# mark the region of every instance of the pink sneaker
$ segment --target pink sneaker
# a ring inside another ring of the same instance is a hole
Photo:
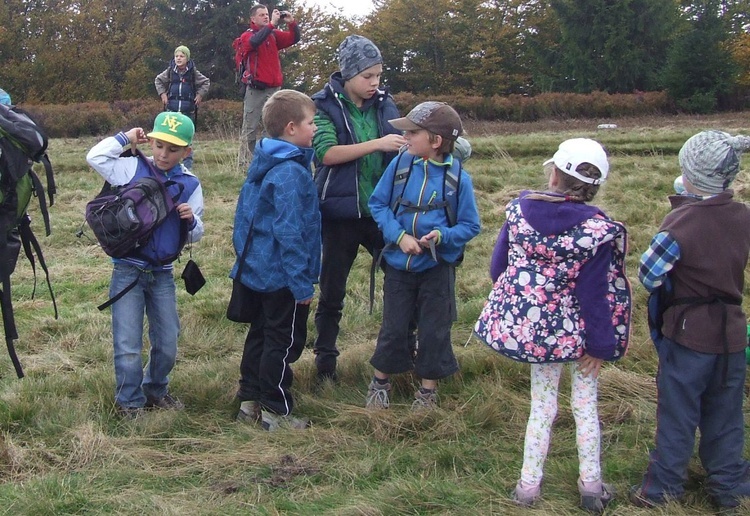
[[[514,490],[512,497],[513,500],[517,505],[525,507],[532,507],[541,497],[541,484],[528,484],[519,479]]]

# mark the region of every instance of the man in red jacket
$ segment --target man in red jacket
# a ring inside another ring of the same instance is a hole
[[[261,120],[261,112],[264,104],[281,86],[283,82],[279,51],[300,41],[300,30],[291,13],[274,9],[270,15],[267,5],[257,4],[250,8],[250,28],[240,36],[239,50],[244,68],[242,80],[247,86],[244,97],[244,108],[239,159],[241,167],[247,167],[255,147],[258,127]],[[276,28],[281,20],[287,24],[287,30],[283,31]]]

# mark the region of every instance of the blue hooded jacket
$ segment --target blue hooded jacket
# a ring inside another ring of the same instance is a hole
[[[229,277],[237,278],[239,261],[244,249],[246,240],[250,239],[240,281],[254,291],[269,292],[287,288],[291,291],[296,301],[303,301],[312,297],[320,272],[321,248],[321,221],[317,192],[311,174],[312,149],[298,147],[283,140],[264,138],[258,144],[239,196],[234,221],[233,242],[237,258]]]
[[[421,272],[437,265],[430,252],[425,251],[418,255],[407,255],[397,245],[405,233],[419,239],[434,230],[438,230],[441,236],[436,248],[437,257],[448,263],[455,263],[463,252],[464,246],[480,232],[480,220],[471,178],[465,170],[461,169],[461,175],[456,217],[456,224],[451,226],[443,209],[412,213],[405,213],[402,209],[394,213],[391,206],[394,180],[398,158],[394,158],[386,169],[369,202],[373,217],[383,234],[386,244],[390,244],[383,251],[383,256],[387,263],[396,269],[414,272]],[[443,202],[446,165],[449,170],[454,158],[448,154],[446,163],[440,164],[420,158],[414,159],[409,180],[401,197],[415,205],[425,205],[432,201]]]

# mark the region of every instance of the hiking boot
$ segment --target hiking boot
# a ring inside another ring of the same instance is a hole
[[[585,484],[579,478],[578,483],[578,487],[580,495],[580,507],[594,514],[601,514],[614,496],[614,490],[611,485],[604,483],[600,480],[595,482],[589,482]]]
[[[240,422],[254,424],[260,424],[262,419],[260,402],[255,401],[242,401],[236,417],[236,420]]]
[[[329,381],[333,384],[338,384],[338,377],[336,371],[333,371],[319,371],[316,376],[316,380],[319,385],[323,384],[327,381]]]
[[[369,385],[368,392],[366,398],[365,408],[372,409],[387,409],[389,406],[389,392],[391,389],[391,383],[380,384],[374,380]]]
[[[412,404],[411,411],[416,411],[436,409],[438,406],[438,397],[435,390],[420,389],[415,394],[415,399]]]
[[[311,425],[310,421],[306,419],[298,418],[288,415],[284,416],[270,412],[271,411],[261,410],[261,425],[263,429],[270,432],[282,429],[288,429],[303,430],[309,428]]]
[[[116,412],[119,417],[125,420],[135,420],[141,418],[145,413],[145,409],[142,407],[125,407],[120,405],[116,405]]]
[[[663,505],[667,502],[655,500],[647,497],[643,494],[640,485],[636,485],[631,487],[629,494],[629,500],[631,504],[637,507],[652,509]]]
[[[512,495],[512,500],[518,505],[524,507],[533,507],[541,498],[541,483],[533,485],[526,484],[526,483],[519,479]]]
[[[158,398],[147,397],[145,408],[150,408],[170,410],[183,410],[185,407],[183,403],[177,398],[168,393],[163,396],[164,397]]]

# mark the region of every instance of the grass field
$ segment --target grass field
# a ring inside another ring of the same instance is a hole
[[[27,376],[18,381],[9,360],[0,352],[0,514],[322,514],[355,515],[435,514],[577,514],[575,431],[564,376],[559,413],[546,469],[543,502],[531,512],[516,508],[507,497],[519,475],[528,405],[528,368],[499,356],[471,337],[471,329],[491,285],[487,272],[490,254],[503,218],[502,207],[522,189],[544,187],[541,165],[564,139],[582,135],[602,140],[611,154],[611,177],[595,202],[629,229],[628,267],[635,299],[633,335],[628,356],[601,372],[600,399],[604,475],[619,491],[607,514],[709,514],[714,511],[701,487],[703,475],[697,458],[691,465],[687,500],[653,512],[635,508],[627,502],[627,488],[640,480],[654,433],[656,357],[646,333],[645,292],[636,278],[636,263],[669,207],[666,198],[678,173],[677,152],[685,139],[699,130],[712,127],[748,133],[750,112],[710,118],[687,117],[642,119],[549,121],[532,124],[467,124],[476,155],[467,164],[476,188],[484,230],[469,246],[457,280],[459,319],[452,332],[461,372],[440,384],[441,408],[423,415],[408,411],[416,381],[407,375],[396,378],[391,410],[377,413],[363,410],[364,395],[371,372],[368,362],[379,329],[381,300],[376,298],[374,314],[368,314],[369,255],[360,255],[350,278],[340,340],[340,384],[315,389],[313,355],[308,348],[294,368],[298,412],[313,419],[312,430],[270,433],[235,422],[238,368],[246,327],[223,318],[231,286],[227,275],[235,257],[230,242],[234,207],[245,173],[235,168],[237,142],[229,135],[211,138],[199,132],[194,167],[204,186],[206,236],[192,251],[209,283],[194,297],[189,296],[179,282],[178,301],[183,326],[178,359],[170,389],[188,405],[184,412],[153,412],[136,421],[122,421],[114,414],[114,382],[109,314],[95,308],[106,299],[111,267],[107,258],[93,243],[75,236],[82,223],[85,204],[101,187],[100,177],[86,166],[84,155],[95,139],[54,140],[49,152],[57,174],[59,192],[52,213],[54,234],[44,239],[39,213],[31,211],[50,269],[61,317],[55,321],[42,275],[32,300],[33,274],[22,257],[12,280],[20,337],[17,348]],[[750,201],[747,158],[735,188],[739,199]],[[618,129],[596,131],[600,122],[617,123]],[[309,343],[316,335],[310,320]],[[179,274],[187,259],[175,265]]]

